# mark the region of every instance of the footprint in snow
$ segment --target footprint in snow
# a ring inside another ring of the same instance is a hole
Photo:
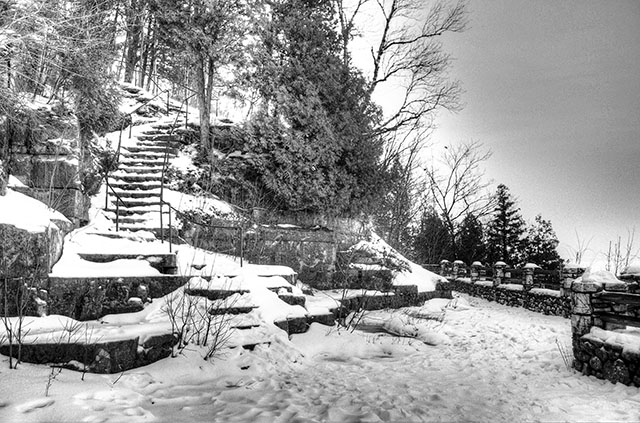
[[[37,409],[47,407],[53,404],[56,401],[52,398],[48,398],[40,398],[26,402],[17,406],[16,405],[16,410],[21,413],[28,413]]]

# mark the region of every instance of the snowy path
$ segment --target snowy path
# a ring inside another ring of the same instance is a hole
[[[295,336],[294,342],[306,356],[301,357],[282,345],[262,354],[241,354],[224,365],[226,375],[191,368],[191,375],[181,376],[175,360],[168,360],[127,374],[109,391],[84,392],[73,396],[75,407],[85,408],[84,421],[194,421],[245,422],[333,421],[337,422],[378,421],[640,421],[640,389],[611,383],[580,375],[566,368],[555,341],[570,347],[570,324],[568,320],[470,298],[471,309],[448,311],[440,331],[452,340],[448,345],[428,346],[409,339],[371,334],[351,335],[332,331],[327,335],[326,327],[315,326],[310,334]],[[323,346],[311,342],[314,338],[323,340]],[[251,365],[249,370],[238,370]]]

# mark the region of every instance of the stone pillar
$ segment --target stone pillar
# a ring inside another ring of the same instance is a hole
[[[480,279],[480,270],[482,266],[482,264],[481,263],[476,261],[471,264],[471,268],[470,273],[472,283],[474,283]]]
[[[502,262],[503,261],[499,261],[494,264],[494,269],[493,286],[495,287],[499,286],[502,282],[504,278],[504,270],[506,267],[506,263]]]
[[[523,287],[525,291],[529,291],[533,286],[534,280],[534,273],[535,267],[536,266],[529,263],[523,268],[524,274]]]
[[[458,278],[463,272],[463,271],[465,264],[463,261],[459,260],[455,260],[453,263],[453,269],[452,273],[453,277],[454,280]]]
[[[440,275],[444,277],[449,277],[450,275],[451,264],[448,260],[444,259],[440,262]]]
[[[584,281],[577,279],[571,285],[571,304],[572,306],[571,319],[573,346],[574,355],[579,354],[578,341],[580,337],[590,332],[592,326],[594,326],[594,321],[592,299],[592,295],[603,290],[602,284],[595,282]]]

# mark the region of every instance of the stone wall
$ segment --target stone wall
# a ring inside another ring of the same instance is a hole
[[[570,298],[559,291],[555,291],[546,289],[535,289],[525,290],[522,285],[504,284],[494,286],[493,281],[479,281],[473,282],[469,279],[452,279],[447,283],[450,290],[461,292],[477,297],[514,307],[522,307],[532,311],[538,312],[549,315],[563,316],[568,318],[571,314],[571,305]]]
[[[28,305],[29,301],[42,287],[46,280],[51,269],[61,256],[64,236],[72,230],[72,224],[59,214],[52,213],[48,226],[27,229],[19,227],[9,223],[0,223],[0,282],[0,314],[12,316],[25,312],[24,307],[28,306],[27,314],[33,314],[37,311],[32,304]],[[35,200],[28,199],[34,206],[38,204]],[[19,196],[22,194],[12,193],[12,195]]]
[[[636,332],[628,332],[627,326],[640,326],[640,294],[635,294],[637,283],[627,283],[616,280],[611,274],[609,279],[597,280],[590,276],[567,283],[566,288],[571,290],[572,308],[572,345],[575,369],[586,375],[590,375],[613,382],[640,387],[640,335]]]
[[[57,314],[67,316],[81,321],[97,319],[107,314],[114,314],[126,312],[136,312],[143,308],[142,302],[161,297],[173,291],[187,282],[190,277],[170,275],[157,275],[155,276],[123,277],[119,278],[111,277],[95,277],[77,278],[49,277],[43,287],[47,293],[48,314]],[[133,297],[139,298],[141,301],[129,301]]]
[[[59,211],[77,227],[88,221],[88,211],[89,203],[82,193],[78,159],[79,146],[77,125],[73,117],[62,117],[48,109],[40,109],[24,115],[21,125],[6,123],[0,126],[0,144],[6,146],[8,158],[6,171],[18,179],[24,186],[14,187],[15,190],[32,197]]]
[[[346,219],[334,219],[331,223],[336,226],[328,227],[320,225],[302,226],[291,224],[255,224],[251,227],[242,227],[240,222],[226,222],[218,219],[210,225],[201,225],[187,222],[179,232],[179,236],[194,246],[212,251],[240,256],[241,254],[250,263],[288,266],[298,273],[298,278],[305,283],[319,289],[327,289],[336,287],[334,279],[339,251],[347,249],[365,236],[364,225],[357,221]],[[306,223],[313,222],[308,216]],[[328,223],[324,220],[320,219],[319,223]]]

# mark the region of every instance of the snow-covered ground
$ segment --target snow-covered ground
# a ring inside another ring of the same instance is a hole
[[[405,309],[386,316],[381,311],[371,316],[388,322],[403,315],[441,335],[440,342],[432,347],[418,340],[375,331],[375,325],[367,325],[367,331],[348,332],[314,324],[308,333],[294,336],[291,342],[282,337],[274,339],[270,347],[258,346],[253,352],[235,349],[211,363],[204,361],[196,350],[118,375],[93,375],[63,370],[50,384],[48,398],[44,395],[50,371],[49,367],[23,364],[16,370],[9,370],[5,356],[0,359],[0,421],[221,421],[330,421],[334,422],[367,421],[640,421],[640,390],[584,376],[566,368],[557,345],[570,349],[570,322],[563,318],[543,315],[464,296],[453,305],[438,299],[427,302],[426,307]],[[433,320],[434,314],[445,317],[442,321]]]

